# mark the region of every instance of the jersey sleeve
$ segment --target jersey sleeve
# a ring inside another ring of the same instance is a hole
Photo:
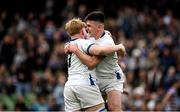
[[[78,44],[80,45],[77,45],[81,47],[80,48],[83,52],[88,53],[89,53],[89,48],[95,43],[91,40],[87,40],[81,39]]]
[[[97,39],[99,40],[95,42],[99,45],[114,45],[115,44],[111,36],[112,35],[107,32],[105,32],[105,35],[99,39]]]

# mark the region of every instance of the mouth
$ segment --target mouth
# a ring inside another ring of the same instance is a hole
[[[88,33],[90,32],[86,29],[84,30]]]

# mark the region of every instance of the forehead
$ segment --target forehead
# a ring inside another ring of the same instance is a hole
[[[86,21],[87,26],[92,26],[97,25],[97,22],[88,20],[89,21]]]

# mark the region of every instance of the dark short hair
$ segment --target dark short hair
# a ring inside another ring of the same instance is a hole
[[[104,23],[104,21],[105,17],[103,12],[99,11],[95,11],[90,13],[85,17],[85,21],[90,20],[91,21],[95,21],[99,22]]]

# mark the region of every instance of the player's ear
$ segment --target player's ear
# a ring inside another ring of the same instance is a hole
[[[82,35],[87,35],[87,33],[84,27],[81,31]]]
[[[83,31],[83,29],[80,30],[80,36],[81,34],[82,38],[86,38],[83,36],[85,35]]]
[[[83,33],[83,29],[81,29],[80,32],[81,35],[85,34]]]

